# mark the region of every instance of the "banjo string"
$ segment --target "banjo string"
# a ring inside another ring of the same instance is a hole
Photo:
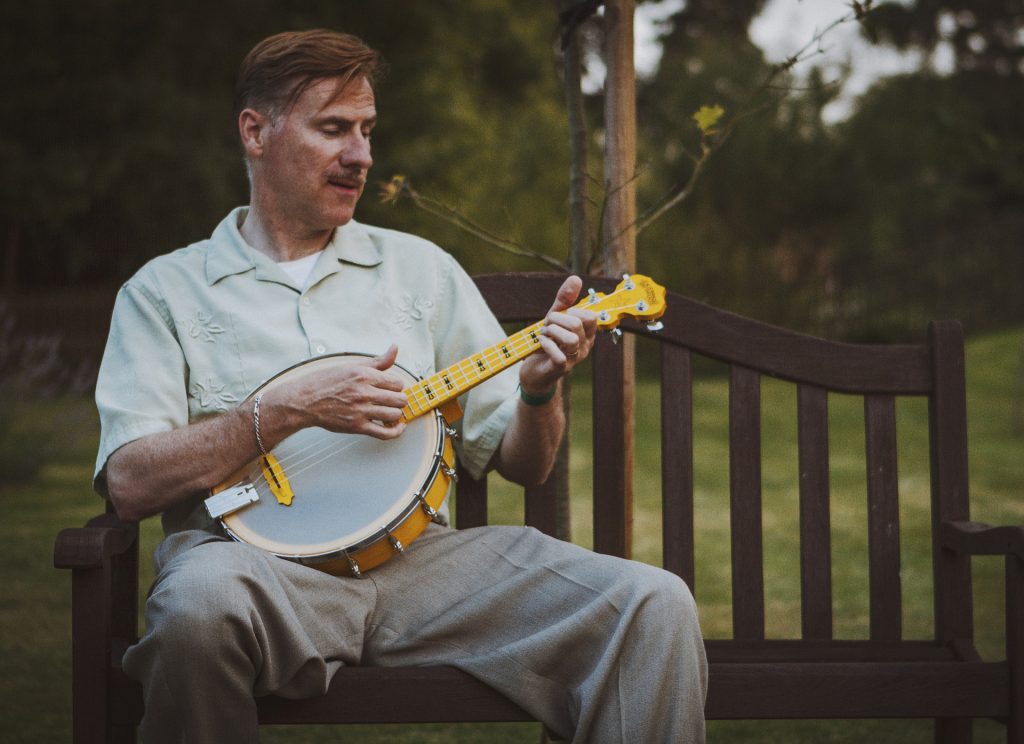
[[[298,449],[287,457],[279,458],[278,462],[287,477],[296,476],[306,472],[339,455],[347,449],[355,445],[360,440],[355,439],[338,446],[335,441],[318,442]],[[497,344],[428,378],[428,383],[435,386],[443,382],[442,375],[446,372],[452,375],[458,374],[467,383],[475,382],[463,364],[470,363],[474,357],[481,357],[486,364],[501,365],[509,361],[498,352],[501,344]],[[525,349],[531,352],[535,350],[527,339],[527,328],[506,340],[516,354],[520,354],[525,341]],[[411,387],[418,388],[412,397],[418,404],[430,406],[429,411],[434,407],[422,391],[422,381],[417,385]],[[250,481],[254,482],[259,481],[260,469],[256,468],[250,475]],[[632,304],[609,309],[612,313],[632,308]],[[467,369],[479,378],[471,365]],[[520,361],[516,358],[512,363]]]
[[[473,385],[490,377],[474,368],[471,363],[476,359],[482,359],[487,367],[486,372],[490,373],[494,366],[500,367],[495,374],[528,356],[538,349],[529,340],[530,332],[542,327],[542,324],[534,324],[512,335],[503,342],[488,348],[439,372],[435,373],[409,388],[404,392],[413,391],[409,405],[414,405],[421,411],[430,410],[437,405],[423,389],[428,388],[442,388],[447,387],[443,377],[448,372],[451,376],[460,375],[467,385]],[[605,303],[617,293],[612,293],[601,300],[602,311],[612,314],[619,315],[627,311],[637,309],[635,305],[630,303],[608,308]],[[498,350],[505,342],[513,351],[516,358],[510,359],[501,355]]]
[[[339,455],[346,450],[358,443],[358,439],[346,442],[342,441],[339,447],[337,441],[329,441],[305,447],[296,451],[292,456],[277,460],[286,477],[292,477],[300,475],[320,465],[324,462]]]

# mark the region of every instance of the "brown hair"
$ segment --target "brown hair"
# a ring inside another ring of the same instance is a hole
[[[305,90],[318,81],[329,78],[339,78],[339,91],[354,79],[363,78],[373,85],[381,67],[379,54],[355,36],[324,29],[280,33],[262,40],[250,51],[241,64],[235,89],[234,112],[235,118],[246,108],[253,108],[274,118],[287,110]]]

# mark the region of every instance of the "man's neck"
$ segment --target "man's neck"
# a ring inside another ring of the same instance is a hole
[[[329,241],[334,229],[318,230],[313,231],[288,224],[287,220],[276,220],[269,216],[265,210],[261,210],[254,199],[239,230],[242,236],[248,244],[278,262],[297,260],[322,250]]]

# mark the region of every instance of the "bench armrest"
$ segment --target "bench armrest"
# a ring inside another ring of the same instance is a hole
[[[994,526],[978,522],[962,521],[949,521],[941,523],[939,537],[943,548],[971,555],[1014,555],[1024,560],[1024,526]]]
[[[122,522],[115,514],[107,513],[94,518],[84,527],[63,529],[57,536],[54,549],[54,567],[62,569],[96,568],[103,565],[113,557],[126,553],[136,541],[138,534],[138,523]]]

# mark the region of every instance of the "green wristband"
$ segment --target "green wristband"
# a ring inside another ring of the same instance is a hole
[[[533,395],[526,392],[520,385],[519,390],[521,400],[527,405],[537,407],[545,405],[554,397],[557,390],[557,384],[548,391],[540,395]]]

